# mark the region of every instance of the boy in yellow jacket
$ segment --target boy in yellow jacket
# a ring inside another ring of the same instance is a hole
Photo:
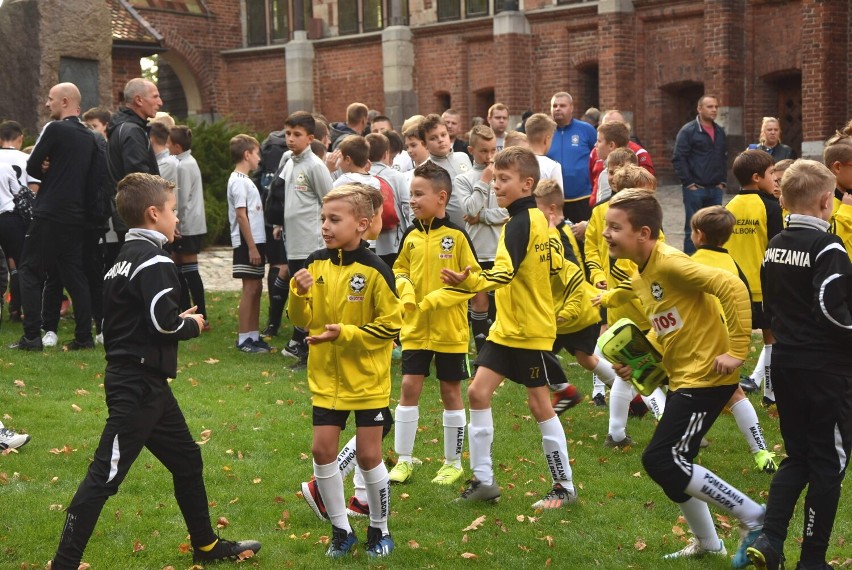
[[[314,472],[333,530],[328,556],[338,558],[350,552],[357,542],[346,513],[342,479],[337,460],[339,436],[351,411],[355,413],[358,464],[363,473],[370,513],[366,550],[369,556],[387,556],[394,546],[386,524],[390,513],[388,472],[382,461],[381,440],[390,398],[390,366],[393,341],[402,326],[401,308],[390,269],[367,246],[362,237],[370,225],[374,212],[369,196],[357,187],[345,185],[332,190],[323,198],[321,234],[327,248],[311,253],[302,269],[293,275],[288,311],[294,325],[308,330],[307,344],[311,345],[308,360],[308,383],[312,393],[314,434],[313,439]]]
[[[391,483],[402,483],[410,480],[413,470],[412,455],[419,417],[418,401],[433,358],[443,404],[444,450],[445,461],[432,482],[441,485],[453,485],[462,475],[461,456],[464,444],[466,418],[461,393],[461,381],[471,377],[468,359],[469,333],[467,322],[467,300],[474,294],[455,296],[448,303],[428,312],[420,312],[416,306],[429,292],[442,288],[441,269],[449,268],[459,272],[468,266],[479,268],[471,241],[466,232],[451,222],[446,215],[446,207],[452,192],[452,181],[447,171],[431,162],[426,162],[414,170],[411,186],[410,207],[416,219],[404,235],[394,267],[397,288],[405,310],[405,319],[400,336],[402,347],[402,385],[400,401],[395,411],[395,450],[400,459],[389,474]]]

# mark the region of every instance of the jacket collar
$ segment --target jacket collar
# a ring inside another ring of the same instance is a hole
[[[802,228],[819,230],[825,232],[827,232],[830,226],[829,222],[812,216],[799,214],[790,214],[788,217],[788,228]]]
[[[415,218],[413,223],[418,230],[423,231],[427,233],[432,230],[445,226],[449,219],[445,216],[444,218],[433,218],[425,222]]]
[[[166,236],[155,230],[143,228],[131,228],[127,233],[125,240],[127,241],[140,240],[147,241],[161,248],[166,244],[168,240]]]
[[[698,250],[705,250],[717,252],[722,253],[728,253],[728,250],[722,247],[706,245],[702,245],[697,247]]]
[[[534,196],[526,196],[516,200],[508,205],[507,209],[510,216],[511,217],[526,210],[533,209],[537,207]]]
[[[328,249],[331,262],[336,265],[346,266],[361,260],[366,256],[369,251],[368,249],[369,243],[363,240],[359,243],[359,247],[352,251],[348,251],[341,249]]]
[[[310,145],[305,148],[305,150],[298,154],[292,153],[291,160],[295,163],[299,163],[305,160],[309,156],[313,155],[312,149],[311,149]]]

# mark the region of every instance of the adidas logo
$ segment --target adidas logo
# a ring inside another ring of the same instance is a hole
[[[408,249],[410,250],[414,249],[415,245],[413,244],[415,243],[409,242],[409,246]]]
[[[315,284],[322,285],[324,284],[324,280],[322,276],[319,276]]]
[[[374,419],[374,421],[380,422],[378,421],[384,421],[383,413],[380,411]]]

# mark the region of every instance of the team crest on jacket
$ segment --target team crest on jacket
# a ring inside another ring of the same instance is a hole
[[[453,257],[452,253],[455,243],[454,237],[446,236],[441,239],[440,245],[442,250],[439,255],[439,259],[450,259]]]
[[[663,299],[664,293],[662,286],[658,282],[654,281],[651,285],[650,291],[654,299],[659,302]]]
[[[347,299],[350,301],[354,301],[359,302],[364,300],[364,291],[366,287],[366,278],[363,274],[357,273],[350,278],[348,285],[351,292]]]

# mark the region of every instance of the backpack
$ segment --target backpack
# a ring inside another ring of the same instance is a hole
[[[261,194],[261,198],[265,203],[267,198],[270,187],[275,179],[275,175],[282,157],[287,150],[285,134],[283,130],[271,132],[262,143],[260,148],[261,162],[255,177],[255,182]]]
[[[381,177],[375,176],[378,180],[380,185],[380,189],[384,200],[383,204],[382,219],[382,232],[395,230],[399,226],[400,220],[396,207],[396,203],[394,191],[388,182]]]
[[[95,139],[93,149],[92,158],[87,176],[85,200],[86,211],[88,219],[95,227],[102,228],[106,227],[115,210],[115,199],[116,187],[112,181],[108,168],[107,160],[107,144],[105,139],[99,135],[93,135]]]
[[[262,198],[264,206],[264,217],[266,224],[273,225],[283,225],[284,215],[284,206],[286,182],[280,175],[290,160],[288,159],[275,170],[270,178],[270,182],[265,194]]]

